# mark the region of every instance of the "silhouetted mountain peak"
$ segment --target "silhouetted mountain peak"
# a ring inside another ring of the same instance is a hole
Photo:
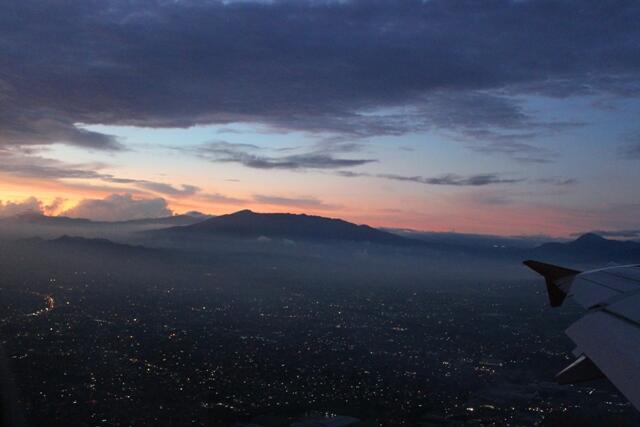
[[[343,220],[303,214],[279,213],[257,213],[250,210],[242,210],[231,214],[218,216],[199,223],[183,227],[175,227],[169,230],[175,232],[187,232],[230,235],[241,237],[279,237],[295,239],[312,239],[352,241],[404,245],[421,245],[421,242],[396,235],[364,225],[357,225]]]
[[[606,242],[609,240],[595,233],[586,233],[579,237],[573,242],[578,243],[601,243]]]
[[[25,211],[14,215],[14,218],[25,219],[23,220],[41,219],[45,217],[42,213],[35,211]]]
[[[640,261],[640,243],[629,241],[624,241],[607,239],[595,233],[587,233],[570,242],[564,243],[546,243],[533,250],[536,255],[545,259],[573,259],[580,260],[584,262],[596,260],[609,261],[627,261],[636,262]]]

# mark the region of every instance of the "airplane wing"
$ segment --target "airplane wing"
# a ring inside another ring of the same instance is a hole
[[[585,381],[606,376],[636,408],[640,410],[640,265],[613,267],[583,272],[530,260],[523,263],[540,274],[545,278],[550,301],[553,307],[561,306],[566,297],[570,297],[587,310],[586,314],[565,331],[577,346],[573,353],[578,359],[557,374],[556,379],[561,385]]]

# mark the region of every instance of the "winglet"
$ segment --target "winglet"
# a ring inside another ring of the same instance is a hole
[[[561,306],[566,296],[566,292],[559,285],[567,280],[580,273],[580,271],[565,268],[532,260],[525,260],[523,264],[540,274],[545,278],[548,293],[551,306],[556,307]]]
[[[556,375],[556,380],[560,385],[572,384],[594,380],[605,377],[600,369],[587,357],[583,354],[579,358]]]

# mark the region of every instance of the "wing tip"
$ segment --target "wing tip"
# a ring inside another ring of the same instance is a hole
[[[553,307],[561,306],[567,295],[565,291],[558,286],[560,281],[574,276],[580,273],[580,271],[570,269],[534,260],[526,260],[522,263],[545,278],[550,304]]]
[[[582,355],[568,366],[561,371],[556,376],[556,381],[562,385],[573,384],[595,380],[605,377],[602,371],[586,355]]]

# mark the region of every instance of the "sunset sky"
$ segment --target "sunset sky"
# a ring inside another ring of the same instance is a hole
[[[0,217],[36,209],[48,214],[114,220],[197,211],[218,215],[246,208],[262,212],[305,212],[379,226],[510,235],[541,234],[563,236],[593,230],[634,232],[640,226],[640,4],[635,1],[463,1],[108,1],[8,1],[0,7]]]

